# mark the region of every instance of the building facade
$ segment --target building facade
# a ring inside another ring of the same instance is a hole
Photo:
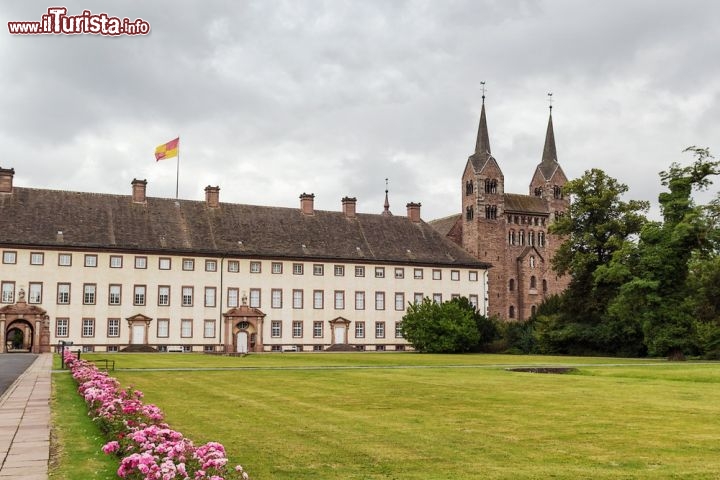
[[[386,206],[384,214],[357,213],[355,198],[343,197],[341,211],[315,211],[313,194],[301,194],[299,209],[220,203],[219,187],[206,187],[204,202],[147,197],[147,181],[134,179],[130,196],[22,188],[13,185],[14,169],[0,169],[0,340],[4,351],[47,351],[62,340],[86,351],[116,351],[137,347],[168,351],[255,352],[272,351],[306,351],[349,348],[364,350],[403,350],[410,347],[401,335],[401,321],[408,303],[428,297],[439,302],[464,295],[484,314],[488,311],[488,262],[473,257],[420,219],[420,203],[407,203],[407,216],[392,216]]]
[[[534,313],[537,307],[548,295],[561,293],[566,287],[570,278],[557,276],[551,267],[551,260],[563,239],[549,233],[548,228],[553,221],[567,211],[570,203],[561,190],[568,180],[557,160],[551,109],[548,122],[542,158],[531,178],[528,195],[507,193],[505,189],[505,178],[499,161],[492,157],[483,95],[483,101],[475,150],[468,159],[461,180],[461,213],[430,222],[432,226],[478,259],[493,264],[488,280],[489,298],[489,314],[508,320],[526,320]]]

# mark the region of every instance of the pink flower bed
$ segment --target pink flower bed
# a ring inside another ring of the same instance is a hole
[[[163,413],[157,406],[142,403],[142,392],[130,388],[122,389],[116,379],[97,369],[92,363],[80,360],[66,350],[64,360],[78,385],[78,391],[88,405],[90,415],[110,441],[102,447],[104,453],[118,456],[121,464],[116,474],[121,478],[135,480],[213,480],[250,479],[241,466],[229,467],[223,444],[212,442],[196,447],[193,442],[163,423]]]

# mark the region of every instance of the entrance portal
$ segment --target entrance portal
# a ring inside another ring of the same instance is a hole
[[[5,350],[8,352],[28,352],[32,351],[33,341],[33,328],[31,324],[23,319],[12,322],[8,327],[5,335],[6,341]]]
[[[346,331],[345,326],[336,325],[336,326],[334,330],[335,334],[334,341],[335,344],[344,344],[345,342],[345,333]]]
[[[133,344],[140,345],[144,344],[144,340],[145,326],[144,324],[133,324],[132,329],[132,338],[131,343]]]

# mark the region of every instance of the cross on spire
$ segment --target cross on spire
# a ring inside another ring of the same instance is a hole
[[[482,103],[484,104],[486,88],[485,87],[485,81],[481,81],[480,83],[481,85],[482,99]]]

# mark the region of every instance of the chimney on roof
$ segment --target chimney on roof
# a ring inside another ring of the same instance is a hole
[[[13,187],[14,168],[7,169],[0,167],[0,193],[12,193]]]
[[[212,186],[208,185],[205,189],[205,193],[206,205],[210,208],[219,208],[219,190],[220,190],[219,186]]]
[[[301,207],[301,213],[305,215],[314,215],[314,194],[304,193],[300,195]]]
[[[342,207],[344,215],[348,218],[356,218],[356,197],[349,197],[345,196],[347,197],[342,198]]]
[[[419,223],[421,220],[420,211],[421,207],[421,203],[410,202],[406,204],[407,210],[407,216],[412,222]]]
[[[146,203],[146,190],[147,180],[142,180],[135,179],[131,182],[132,188],[132,203]]]

